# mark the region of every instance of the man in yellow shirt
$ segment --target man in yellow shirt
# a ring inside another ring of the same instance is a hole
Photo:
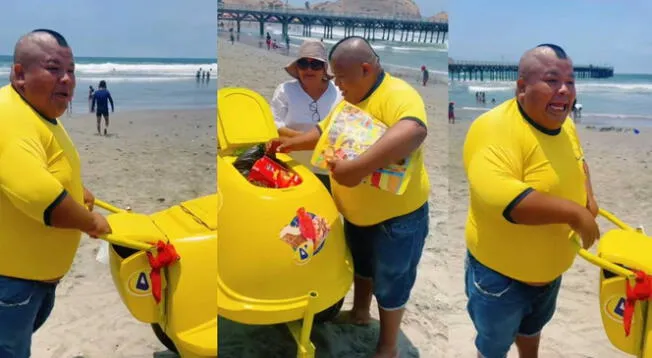
[[[572,265],[577,249],[569,239],[571,229],[579,234],[586,249],[600,236],[595,219],[598,209],[592,191],[586,163],[573,121],[567,119],[576,95],[572,62],[561,47],[545,44],[527,51],[520,60],[516,97],[503,103],[475,120],[468,131],[463,151],[464,163],[469,183],[470,205],[466,228],[468,254],[466,264],[466,281],[467,309],[477,331],[475,344],[481,357],[504,358],[515,341],[521,357],[537,357],[541,331],[554,314],[562,274]]]
[[[388,131],[364,154],[353,160],[340,160],[329,163],[333,197],[345,220],[345,235],[353,257],[355,273],[354,286],[354,303],[351,311],[343,313],[339,321],[366,325],[370,320],[370,307],[373,293],[379,305],[380,337],[375,357],[398,357],[397,339],[402,316],[416,277],[416,271],[429,230],[428,199],[430,189],[421,146],[427,135],[427,121],[424,103],[416,90],[404,81],[394,77],[384,71],[376,54],[365,39],[353,36],[342,40],[332,48],[329,58],[335,77],[335,81],[346,101],[356,105],[389,127]],[[397,195],[360,183],[363,179],[377,169],[400,161],[415,152],[413,172],[405,193]],[[313,129],[301,135],[290,138],[280,138],[278,150],[284,152],[313,149],[330,120],[330,115]]]
[[[70,268],[83,231],[94,238],[111,232],[109,224],[102,215],[92,212],[94,196],[83,187],[78,153],[58,118],[65,112],[75,88],[74,64],[72,52],[62,35],[50,30],[41,29],[22,36],[15,46],[10,85],[0,88],[0,251],[2,255],[0,262],[0,357],[26,358],[30,356],[31,336],[46,320],[54,305],[56,285]]]

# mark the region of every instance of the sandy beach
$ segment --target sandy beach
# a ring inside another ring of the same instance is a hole
[[[648,183],[652,173],[652,144],[649,140],[650,131],[637,135],[625,128],[612,130],[586,129],[584,125],[578,124],[578,131],[590,168],[593,186],[599,205],[633,226],[642,225],[648,229],[652,224],[652,207],[649,200],[652,191]],[[602,327],[598,297],[598,269],[578,257],[574,265],[564,276],[556,313],[551,322],[543,332],[541,357],[628,357],[611,346]],[[465,309],[466,300],[463,293],[463,263],[465,248],[463,237],[467,206],[467,184],[463,170],[461,157],[463,141],[471,120],[478,116],[479,112],[457,111],[458,122],[450,127],[450,164],[449,168],[450,198],[450,214],[449,231],[441,246],[444,266],[436,269],[449,272],[448,290],[458,293],[458,297],[449,308],[446,321],[449,325],[450,357],[472,357],[474,353],[473,342],[474,330]],[[613,225],[602,219],[599,221],[602,234],[612,229]],[[518,357],[515,346],[508,357]],[[590,250],[595,254],[596,246]]]
[[[76,145],[82,161],[82,171],[85,184],[97,197],[120,207],[130,206],[135,212],[152,213],[185,200],[215,192],[215,109],[201,110],[118,112],[111,115],[109,137],[96,135],[94,114],[63,115],[62,121]],[[78,357],[91,358],[120,357],[176,357],[160,344],[148,324],[140,323],[131,316],[115,291],[108,266],[96,261],[96,253],[100,243],[84,235],[72,268],[60,284],[54,310],[50,318],[33,338],[32,356],[60,358]]]
[[[429,135],[427,141],[427,160],[432,187],[431,202],[431,230],[422,259],[419,274],[404,319],[400,341],[401,357],[447,357],[449,329],[446,321],[448,312],[453,308],[453,302],[459,297],[459,293],[447,289],[455,284],[449,280],[450,273],[443,269],[448,259],[443,253],[442,240],[446,235],[447,212],[448,208],[447,195],[448,130],[446,120],[447,87],[445,82],[438,83],[432,80],[427,88],[417,87],[422,94],[428,110]],[[260,93],[269,101],[277,85],[290,78],[283,68],[291,59],[280,54],[240,44],[231,45],[228,41],[218,40],[219,73],[218,88],[234,86],[250,88]],[[296,355],[296,346],[285,326],[247,326],[221,319],[219,323],[219,334],[220,358],[241,357],[287,357]],[[315,325],[312,338],[317,348],[317,357],[367,357],[373,352],[378,335],[378,323],[366,328],[331,324]],[[417,86],[417,73],[399,75],[406,75],[406,80]],[[345,299],[344,309],[350,308],[352,303],[352,290]],[[374,302],[372,313],[374,320],[378,320],[377,309]]]
[[[473,341],[475,332],[465,308],[463,269],[465,251],[464,232],[468,197],[465,177],[461,164],[461,150],[468,124],[481,112],[457,111],[458,122],[453,126],[446,123],[447,88],[444,83],[425,88],[417,86],[428,108],[429,134],[426,144],[428,169],[431,182],[431,230],[419,269],[418,278],[404,318],[400,343],[401,357],[475,357]],[[591,170],[593,184],[599,204],[633,226],[652,227],[652,206],[647,199],[651,190],[647,182],[652,172],[648,165],[651,159],[652,149],[646,130],[637,135],[627,129],[612,129],[586,128],[580,123],[578,129]],[[556,315],[543,334],[541,357],[620,357],[625,355],[611,346],[602,328],[598,298],[598,269],[578,258],[572,268],[564,277]],[[280,54],[219,40],[219,86],[241,86],[254,89],[270,100],[275,86],[289,78],[282,68],[290,59]],[[292,355],[295,349],[294,342],[284,326],[246,326],[221,319],[220,324],[220,357],[283,357]],[[329,324],[316,326],[313,331],[313,341],[317,347],[318,357],[367,357],[373,350],[378,332],[377,323],[366,328]],[[603,234],[614,227],[601,218],[600,223]],[[344,309],[351,306],[352,292],[348,292]],[[514,346],[509,354],[510,358],[519,356]],[[374,306],[371,313],[377,318]]]

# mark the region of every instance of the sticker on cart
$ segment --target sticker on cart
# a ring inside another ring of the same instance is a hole
[[[617,322],[618,323],[622,323],[624,314],[625,306],[626,301],[625,298],[619,295],[615,295],[608,298],[605,303],[603,309],[607,317]]]
[[[307,211],[303,207],[297,210],[297,214],[290,223],[281,230],[280,235],[281,240],[290,246],[293,250],[296,263],[302,265],[307,263],[323,249],[330,229],[329,225],[325,219]]]
[[[149,276],[146,272],[139,271],[132,274],[129,278],[127,283],[129,289],[129,293],[135,296],[145,296],[151,294],[151,284]]]

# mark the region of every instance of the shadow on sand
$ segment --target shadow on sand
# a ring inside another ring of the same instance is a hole
[[[286,325],[282,324],[264,326],[244,325],[220,317],[218,321],[219,329],[219,358],[256,358],[260,357],[273,358],[283,358],[296,356],[297,346]],[[373,355],[379,334],[379,324],[378,320],[372,320],[371,324],[365,327],[343,324],[324,323],[315,325],[312,331],[311,339],[316,348],[316,358],[334,358],[338,357],[357,358],[366,358]],[[400,357],[406,357],[415,358],[420,357],[418,350],[401,331],[399,338]]]

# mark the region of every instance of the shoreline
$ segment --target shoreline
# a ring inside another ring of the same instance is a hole
[[[382,62],[382,56],[381,61],[382,66],[395,75],[407,79],[419,81],[421,76],[419,68],[415,68],[394,64]],[[241,33],[239,39],[237,37],[235,42],[247,46],[266,51],[268,51],[262,47],[266,46],[263,38],[245,33]],[[429,70],[430,74],[429,82],[440,84],[447,84],[448,75],[448,71],[441,71]],[[291,42],[289,55],[286,49],[271,50],[270,52],[289,58],[291,58],[296,55],[299,45]],[[218,33],[218,42],[223,41],[224,46],[230,45],[229,38],[229,34],[228,30],[220,30]],[[323,43],[326,47],[327,51],[331,45],[327,43]],[[285,42],[279,42],[280,45],[285,46]],[[219,47],[218,45],[218,58],[219,56]],[[304,41],[302,39],[300,43]]]

